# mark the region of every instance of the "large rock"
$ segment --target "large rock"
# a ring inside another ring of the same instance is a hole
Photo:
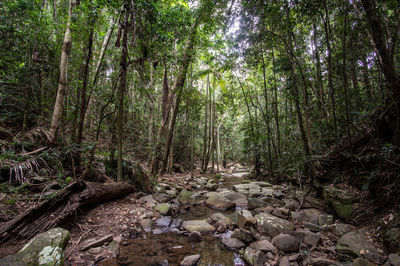
[[[232,208],[233,208],[237,205],[235,203],[226,198],[222,195],[219,193],[214,193],[216,194],[212,194],[207,198],[206,203],[206,205],[212,208],[220,210],[226,210]]]
[[[253,210],[259,208],[265,207],[271,204],[262,200],[258,198],[251,197],[248,201],[248,208],[249,210]]]
[[[213,180],[209,180],[205,186],[206,189],[209,190],[213,191],[217,190],[218,186],[218,184]]]
[[[223,192],[223,196],[228,199],[235,203],[238,205],[242,206],[247,205],[247,199],[246,195],[237,192],[229,191],[224,193]]]
[[[200,260],[201,256],[200,254],[195,254],[197,255],[186,256],[182,261],[180,264],[182,266],[192,266],[197,265],[198,261]]]
[[[266,261],[266,257],[264,253],[262,251],[258,250],[258,251],[250,247],[247,247],[245,250],[244,257],[245,261],[251,265],[256,266],[263,266],[265,261]]]
[[[331,185],[328,185],[324,187],[322,196],[328,203],[339,217],[346,219],[350,218],[354,211],[354,205],[357,201],[357,197],[348,191],[337,188]]]
[[[215,213],[211,216],[211,220],[214,222],[223,222],[226,226],[227,224],[227,226],[232,224],[232,220],[228,217],[221,213]]]
[[[162,214],[162,215],[166,215],[170,213],[171,208],[171,204],[167,203],[160,203],[162,204],[158,204],[153,208],[156,210]]]
[[[375,246],[365,238],[366,237],[357,231],[353,231],[346,234],[341,237],[338,241],[336,247],[336,253],[340,256],[346,259],[356,258],[363,256],[367,259],[375,263],[379,263],[382,262],[382,257],[378,254]]]
[[[180,194],[178,196],[178,202],[184,205],[194,204],[198,204],[201,203],[201,198],[199,194],[191,192],[192,191],[182,190]]]
[[[37,235],[32,239],[19,251],[15,254],[6,257],[0,260],[0,265],[10,266],[25,265],[41,265],[46,266],[63,265],[64,261],[64,251],[70,236],[69,231],[61,228],[54,228],[42,233]]]
[[[227,249],[233,250],[237,250],[242,248],[246,246],[242,241],[236,238],[223,238],[222,241],[223,244],[229,248]]]
[[[389,251],[394,252],[399,252],[400,250],[400,228],[394,228],[390,229],[383,234],[383,242],[385,246]]]
[[[280,234],[272,239],[272,244],[278,248],[279,250],[287,253],[292,252],[294,252],[298,250],[300,246],[300,242],[294,237],[288,234]]]
[[[164,203],[170,200],[171,199],[171,195],[170,197],[167,193],[154,193],[156,194],[152,194],[154,200],[155,200],[159,203]]]
[[[251,244],[250,247],[255,248],[253,249],[259,250],[264,252],[268,252],[276,250],[276,247],[269,241],[265,239],[266,240],[260,240]]]
[[[263,229],[267,231],[268,235],[274,237],[278,235],[287,231],[293,231],[294,229],[294,225],[290,222],[272,215],[267,213],[260,213],[256,215],[256,217],[258,225],[262,227]]]
[[[197,231],[201,233],[203,235],[208,234],[214,232],[215,228],[204,220],[192,220],[188,221],[184,221],[182,224],[182,225],[183,228],[191,233],[195,231]]]
[[[239,228],[247,228],[248,226],[252,226],[256,224],[257,223],[257,219],[253,216],[251,212],[247,210],[242,210],[238,212],[237,217],[237,224]]]

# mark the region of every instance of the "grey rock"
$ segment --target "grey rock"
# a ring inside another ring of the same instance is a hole
[[[143,219],[140,223],[141,226],[145,232],[151,232],[153,227],[153,223],[154,223],[152,219]]]
[[[374,266],[375,264],[371,262],[364,258],[358,258],[353,261],[353,266]]]
[[[313,232],[319,232],[324,231],[324,228],[316,224],[308,222],[306,222],[305,221],[304,226],[308,228]]]
[[[201,257],[201,255],[199,254],[195,254],[197,255],[186,256],[182,261],[180,264],[182,266],[192,266],[197,265],[197,264],[199,261]]]
[[[170,226],[170,225],[172,221],[172,217],[170,216],[166,216],[156,220],[155,223],[158,226],[162,227],[166,227]]]
[[[304,244],[311,247],[316,246],[318,245],[321,240],[321,237],[314,233],[310,232],[305,232],[304,240]]]
[[[279,263],[279,266],[290,266],[290,262],[288,258],[289,257],[284,256],[284,258],[283,256]]]
[[[257,222],[259,226],[260,226],[267,231],[270,236],[274,237],[280,234],[281,233],[288,231],[293,231],[294,229],[294,225],[290,222],[267,213],[260,213],[256,215]]]
[[[352,229],[350,225],[346,224],[336,224],[334,231],[334,234],[338,236],[342,236],[347,233],[349,233]]]
[[[242,241],[236,238],[232,238],[232,237],[230,238],[223,238],[222,241],[223,244],[229,248],[227,249],[233,250],[237,250],[242,248],[246,246]]]
[[[399,254],[391,253],[393,254],[389,254],[388,258],[388,262],[389,261],[391,265],[396,266],[400,266],[400,256]]]
[[[248,204],[248,208],[249,210],[253,210],[259,208],[265,207],[269,205],[270,204],[258,198],[251,197],[250,199],[249,197]]]
[[[89,239],[85,241],[81,244],[81,246],[80,250],[87,250],[87,249],[100,246],[107,242],[109,242],[113,240],[113,236],[112,234],[99,238],[95,238]]]
[[[163,215],[168,215],[171,211],[171,204],[167,203],[161,203],[154,206],[155,211],[156,210],[162,214]]]
[[[264,251],[262,252],[267,252],[276,250],[276,247],[269,241],[265,239],[264,240],[260,240],[253,243],[249,246],[257,250]]]
[[[232,224],[232,220],[228,217],[221,213],[214,213],[211,217],[212,222],[216,222],[221,221],[225,224],[227,225],[231,225]]]
[[[54,228],[42,233],[37,235],[26,244],[21,250],[14,254],[0,259],[0,265],[10,266],[29,265],[44,265],[48,266],[63,265],[64,261],[64,254],[65,248],[69,239],[70,235],[69,231],[61,228]]]
[[[250,247],[246,247],[244,254],[244,257],[245,261],[251,265],[256,266],[263,266],[265,261],[266,261],[266,257],[264,253],[262,251],[258,251]]]
[[[158,204],[157,203],[154,199],[152,195],[146,195],[148,196],[144,196],[138,199],[141,204],[149,204],[151,206],[156,205],[154,204]]]
[[[227,210],[235,207],[236,205],[235,203],[226,198],[222,195],[220,193],[216,193],[209,196],[206,201],[206,205],[212,208],[220,210]]]
[[[171,196],[165,193],[154,193],[156,194],[152,194],[154,200],[158,202],[159,203],[164,203],[170,200],[171,198]]]
[[[298,250],[300,246],[300,242],[297,239],[290,235],[286,234],[280,234],[272,239],[272,244],[277,247],[280,251],[287,252],[293,252]]]

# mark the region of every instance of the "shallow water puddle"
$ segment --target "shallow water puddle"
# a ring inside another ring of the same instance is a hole
[[[201,259],[198,265],[245,265],[240,256],[224,247],[219,238],[209,235],[210,236],[205,236],[201,242],[191,242],[188,237],[178,235],[169,232],[167,233],[158,235],[148,234],[144,237],[141,237],[130,241],[129,245],[121,247],[119,256],[117,260],[118,265],[160,265],[164,260],[168,260],[169,265],[179,265],[185,256],[196,254],[201,254]]]

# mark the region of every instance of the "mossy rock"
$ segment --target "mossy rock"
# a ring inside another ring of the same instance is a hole
[[[156,210],[162,214],[162,215],[166,215],[170,213],[171,209],[171,204],[167,203],[160,203],[162,204],[158,204],[153,208]]]
[[[400,228],[392,228],[383,234],[383,242],[385,246],[389,251],[394,252],[399,252],[400,250]]]
[[[201,203],[201,198],[199,194],[186,190],[182,190],[180,194],[178,196],[178,200],[181,204],[186,205],[193,204],[197,204]]]
[[[338,216],[344,219],[348,219],[353,214],[353,210],[354,210],[353,204],[345,204],[341,202],[337,201],[335,201],[331,203],[335,212]]]
[[[6,257],[0,260],[0,265],[18,266],[27,265],[33,265],[50,266],[63,265],[64,261],[64,254],[65,248],[69,239],[70,235],[69,231],[61,228],[54,228],[42,233],[37,235],[32,239],[19,251],[15,254]]]

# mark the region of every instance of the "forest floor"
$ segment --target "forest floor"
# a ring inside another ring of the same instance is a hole
[[[362,225],[354,226],[346,222],[348,218],[344,217],[349,206],[362,206],[367,199],[365,194],[351,187],[330,185],[324,188],[324,199],[318,198],[315,190],[308,194],[306,189],[302,190],[289,184],[273,185],[267,182],[255,180],[249,170],[240,165],[226,169],[219,175],[194,173],[195,178],[190,178],[190,174],[180,174],[176,173],[161,177],[155,189],[155,193],[148,195],[141,192],[134,193],[117,200],[80,209],[72,222],[63,226],[72,232],[65,253],[65,265],[178,265],[187,255],[201,255],[199,265],[208,265],[213,262],[222,265],[300,265],[343,265],[347,263],[382,264],[388,260],[390,251],[383,245],[376,222],[379,218]],[[0,246],[0,257],[14,253],[27,241],[9,243]],[[34,204],[18,200],[12,205],[17,207],[11,215],[15,215]],[[2,212],[9,213],[11,196],[2,194],[3,199],[0,208]],[[399,218],[394,214],[387,214],[380,219],[387,225]],[[201,220],[206,222],[191,229],[185,222],[195,222]],[[92,245],[87,243],[94,242],[104,237],[104,240]],[[332,209],[332,202],[342,207]],[[393,262],[398,258],[391,254]]]

